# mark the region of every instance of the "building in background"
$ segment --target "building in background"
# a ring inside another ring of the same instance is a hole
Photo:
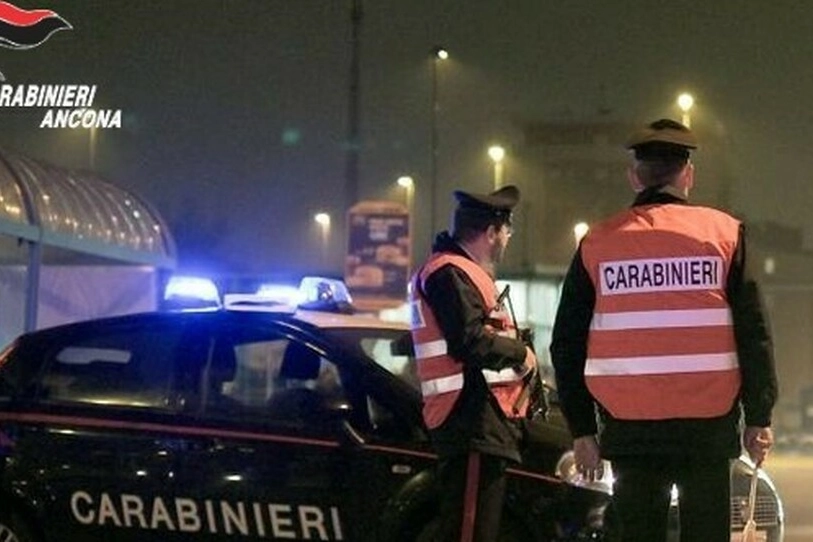
[[[776,422],[781,429],[795,430],[802,428],[807,418],[813,418],[813,314],[813,252],[805,245],[803,231],[773,223],[755,223],[748,225],[750,249],[749,260],[752,264],[752,272],[759,281],[770,319],[779,374],[780,394],[779,413]],[[813,431],[813,426],[805,429]]]

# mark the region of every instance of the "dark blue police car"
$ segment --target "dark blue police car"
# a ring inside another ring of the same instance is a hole
[[[149,313],[89,321],[33,332],[19,337],[0,357],[0,540],[27,542],[103,540],[211,540],[274,539],[333,541],[411,541],[423,539],[437,509],[433,469],[435,459],[422,422],[408,330],[404,325],[366,316],[303,310],[258,310],[255,306],[238,305],[211,311]],[[567,459],[571,440],[560,419],[542,416],[529,425],[525,464],[510,471],[503,540],[542,541],[600,539],[604,509],[609,499],[607,484],[572,484]]]

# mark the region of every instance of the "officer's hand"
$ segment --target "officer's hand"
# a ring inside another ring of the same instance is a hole
[[[758,466],[764,461],[773,445],[774,439],[772,431],[770,427],[763,427],[749,426],[745,428],[743,435],[743,444],[752,461]]]
[[[603,477],[603,463],[601,459],[599,447],[595,435],[590,435],[577,438],[574,441],[574,453],[577,470],[588,480],[596,480]]]

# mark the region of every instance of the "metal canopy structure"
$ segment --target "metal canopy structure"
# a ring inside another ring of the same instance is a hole
[[[99,258],[121,264],[147,265],[159,269],[173,269],[176,265],[176,252],[173,239],[163,219],[146,201],[104,180],[93,173],[65,170],[25,156],[0,148],[0,235],[16,238],[19,244],[25,243],[28,247],[25,330],[32,330],[35,326],[40,267],[43,262],[43,248],[52,247],[94,259]]]

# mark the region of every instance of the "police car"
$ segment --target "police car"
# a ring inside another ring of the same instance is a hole
[[[105,540],[220,540],[269,539],[343,541],[367,540],[412,541],[426,538],[438,507],[433,468],[436,461],[421,418],[420,401],[407,326],[367,316],[346,313],[347,304],[319,290],[324,303],[335,312],[278,306],[254,297],[232,297],[218,309],[146,313],[75,323],[22,335],[0,355],[0,540],[26,542]],[[510,470],[502,539],[550,541],[600,539],[603,513],[609,499],[608,485],[580,482],[567,460],[571,439],[559,420],[542,416],[529,427],[525,464]]]
[[[421,541],[431,529],[437,502],[433,473],[435,459],[421,417],[417,379],[407,326],[349,312],[350,306],[338,283],[303,281],[315,293],[296,310],[257,296],[231,296],[223,308],[185,312],[158,312],[77,323],[23,335],[0,355],[0,541],[48,542],[58,540],[177,540],[272,539]],[[532,541],[601,540],[610,499],[611,475],[596,481],[582,479],[574,466],[570,437],[553,398],[549,411],[528,424],[523,466],[510,469],[502,539]],[[763,539],[776,542],[782,539],[782,504],[770,479],[761,472],[755,515]],[[732,529],[735,535],[745,526],[751,465],[740,459],[732,468]]]

